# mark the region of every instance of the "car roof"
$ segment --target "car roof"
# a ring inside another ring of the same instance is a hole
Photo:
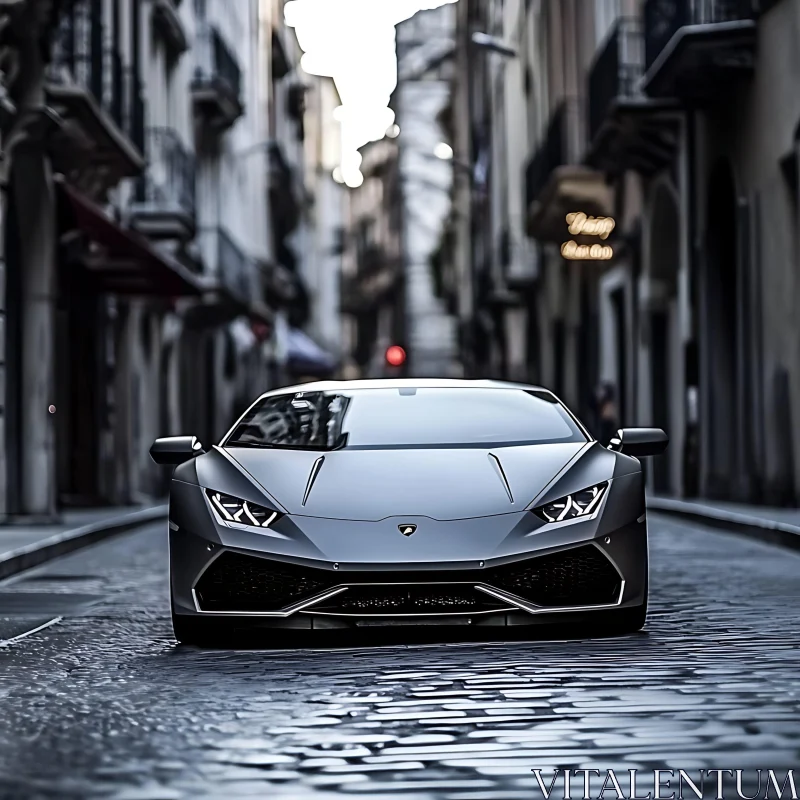
[[[263,393],[260,397],[264,397],[303,392],[329,392],[366,389],[419,388],[440,388],[455,389],[459,388],[506,389],[515,389],[553,393],[549,390],[540,386],[521,383],[482,379],[414,378],[385,378],[379,379],[318,381],[283,387]]]

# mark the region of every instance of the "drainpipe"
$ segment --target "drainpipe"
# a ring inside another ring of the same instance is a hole
[[[701,298],[701,276],[700,271],[702,263],[701,246],[697,221],[697,172],[696,112],[689,108],[684,115],[684,124],[686,128],[687,154],[687,234],[689,245],[689,293],[691,333],[695,351],[694,359],[697,369],[695,378],[697,401],[697,429],[692,436],[688,428],[684,431],[684,442],[697,450],[694,454],[687,453],[683,464],[696,464],[696,478],[692,478],[692,488],[697,490],[700,495],[704,494],[704,474],[703,465],[706,449],[703,445],[705,428],[704,421],[706,405],[699,387],[704,383],[708,383],[703,380],[707,359],[700,341],[700,326],[701,316],[699,306]],[[684,389],[684,404],[688,406],[687,389],[689,384],[685,375],[682,382]],[[680,489],[682,495],[687,482],[687,476],[682,474],[683,485]],[[684,420],[688,422],[690,408],[685,408]]]
[[[46,150],[47,138],[57,120],[47,108],[44,89],[45,65],[36,3],[28,3],[19,22],[19,76],[16,94],[18,117],[10,138],[15,139],[12,189],[19,227],[19,263],[14,267],[20,270],[22,285],[22,357],[21,460],[21,511],[26,515],[50,521],[56,514],[55,416],[48,410],[54,400],[56,273],[56,213],[54,187],[51,165]]]
[[[6,198],[6,188],[8,184],[10,154],[2,151],[2,146],[8,144],[2,140],[0,144],[0,194],[0,280],[5,279],[5,265],[7,254],[5,248],[6,235],[5,237],[6,214],[8,206]],[[0,441],[0,520],[9,512],[8,492],[9,490],[7,472],[8,455],[6,451],[6,440],[4,436]],[[4,76],[0,80],[0,133],[5,134],[7,128],[13,121],[16,109],[8,94],[9,87]],[[0,325],[3,325],[6,342],[9,335],[7,320],[5,315],[7,302],[7,291],[1,291],[0,296]],[[9,407],[8,394],[0,394],[0,416],[4,430],[8,430],[9,423],[7,411]],[[0,365],[0,384],[4,392],[8,383],[5,359]],[[9,20],[0,14],[0,26]]]
[[[471,213],[472,179],[466,170],[455,170],[453,177],[455,183],[454,204],[458,228],[456,257],[458,280],[458,314],[461,330],[461,353],[465,377],[474,377],[476,338],[474,283],[474,274],[472,260],[472,228]],[[473,164],[471,138],[472,112],[470,99],[472,70],[469,63],[469,3],[463,2],[457,7],[456,56],[455,130],[456,159],[463,164]]]

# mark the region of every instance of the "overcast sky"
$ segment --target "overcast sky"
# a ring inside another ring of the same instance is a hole
[[[457,0],[291,0],[285,4],[285,17],[288,25],[295,28],[299,43],[304,53],[301,65],[307,73],[334,78],[342,103],[336,115],[342,126],[342,178],[352,187],[361,183],[359,148],[369,142],[382,138],[394,123],[394,113],[387,107],[397,82],[397,67],[395,47],[395,26],[421,10],[433,9]]]

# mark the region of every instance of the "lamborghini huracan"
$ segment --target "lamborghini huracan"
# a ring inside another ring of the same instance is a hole
[[[178,642],[211,646],[243,631],[318,631],[395,625],[482,626],[583,625],[624,633],[639,630],[646,621],[648,589],[648,547],[643,472],[639,458],[663,453],[669,440],[662,429],[622,428],[605,448],[551,391],[530,385],[490,381],[398,379],[309,383],[265,393],[255,401],[218,444],[206,448],[193,436],[158,438],[149,451],[155,463],[174,466],[168,509],[172,623]]]

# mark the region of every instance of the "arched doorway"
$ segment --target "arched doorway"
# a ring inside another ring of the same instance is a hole
[[[707,429],[704,471],[706,475],[706,494],[712,497],[730,498],[736,466],[738,423],[738,388],[740,384],[737,357],[739,346],[738,312],[737,211],[735,185],[732,171],[728,160],[720,160],[713,169],[709,178],[705,250],[706,254],[702,293],[705,310],[705,324],[702,330],[705,368],[704,383],[701,387],[703,422]]]
[[[672,188],[663,181],[656,186],[652,197],[649,260],[649,275],[651,292],[647,323],[649,334],[651,419],[654,426],[663,428],[669,433],[671,429],[670,403],[675,389],[671,368],[673,332],[672,317],[677,291],[677,278],[680,261],[680,222],[677,198]],[[675,453],[668,451],[664,456],[653,461],[653,488],[658,493],[671,493],[671,463]]]

